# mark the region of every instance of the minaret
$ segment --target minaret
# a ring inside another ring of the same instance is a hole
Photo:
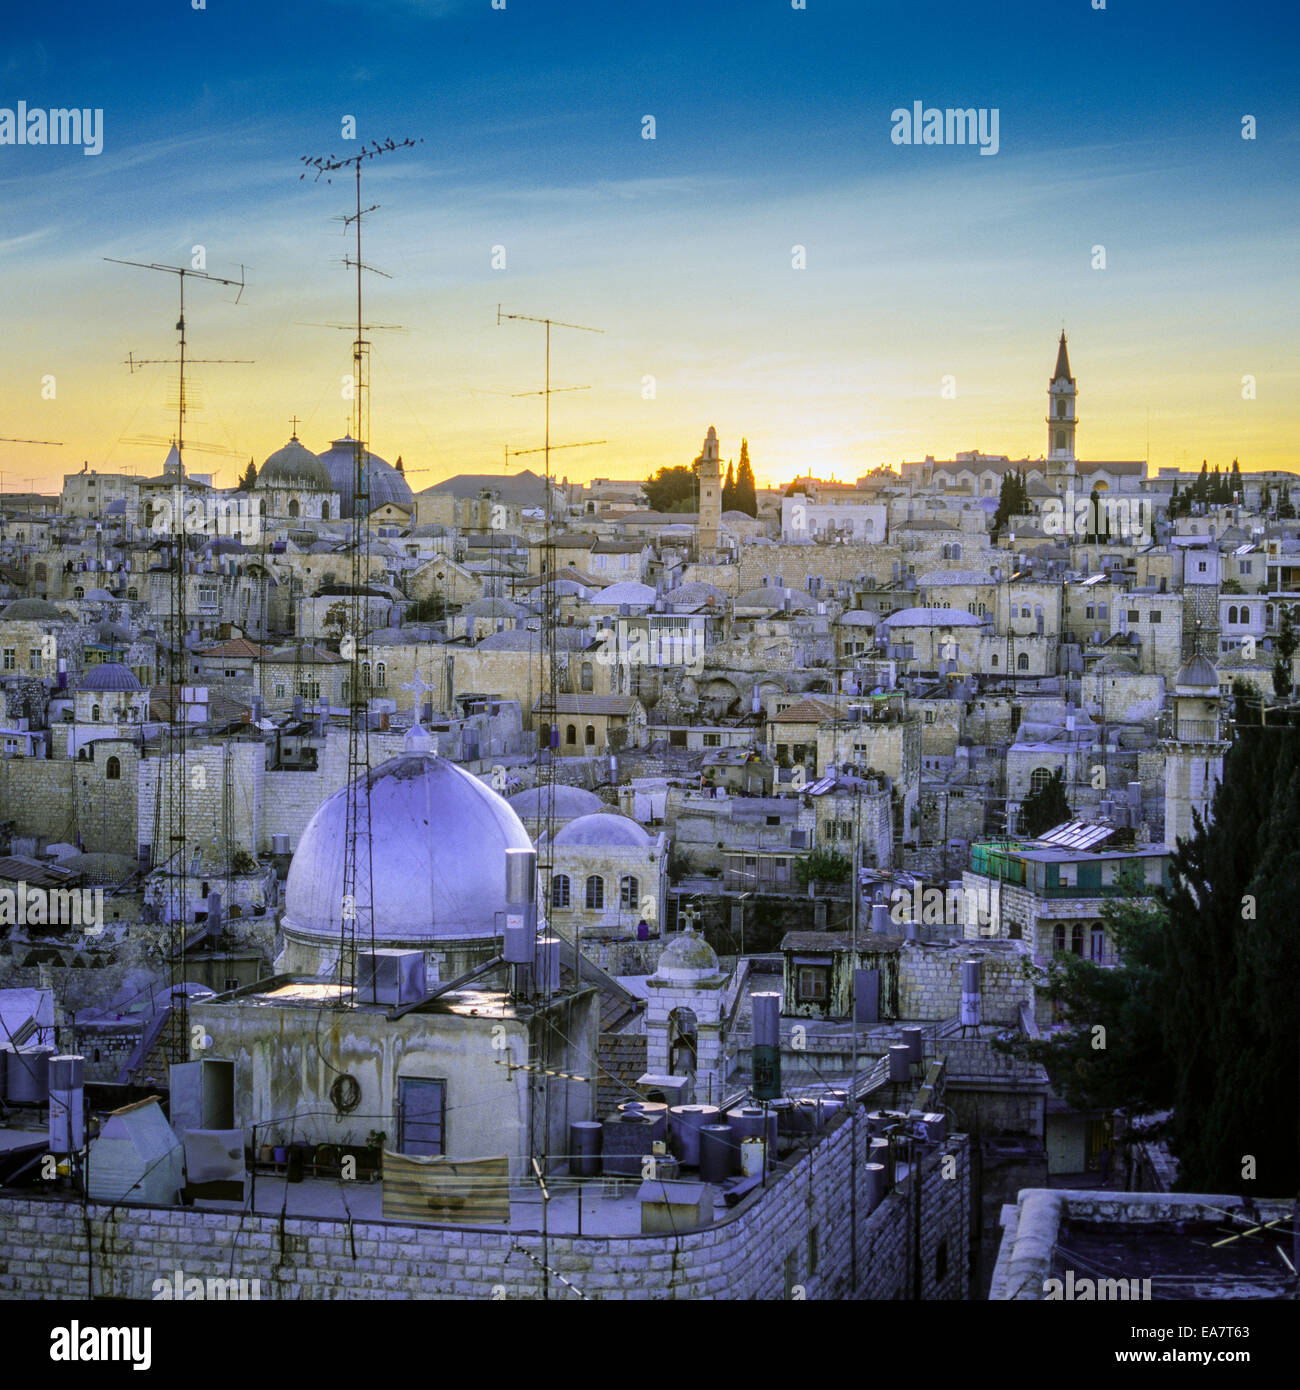
[[[721,510],[721,476],[718,441],[714,427],[710,426],[704,441],[702,452],[696,467],[699,487],[698,522],[698,559],[712,558],[718,546]]]
[[[1230,744],[1223,734],[1218,673],[1212,663],[1199,650],[1177,671],[1172,702],[1171,728],[1160,744],[1165,755],[1165,819],[1164,842],[1173,848],[1179,838],[1188,838],[1194,833],[1193,809],[1208,823],[1214,793],[1223,776],[1223,760]]]
[[[1065,491],[1073,482],[1075,475],[1075,433],[1077,424],[1076,405],[1077,391],[1075,379],[1071,376],[1066,337],[1062,330],[1053,378],[1049,384],[1048,445],[1047,459],[1048,469],[1047,485],[1059,493]]]

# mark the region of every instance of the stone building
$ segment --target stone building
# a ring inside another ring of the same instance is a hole
[[[643,920],[654,935],[663,929],[667,883],[668,837],[662,832],[652,835],[630,818],[616,813],[596,812],[568,820],[556,833],[551,853],[550,920],[555,931],[566,937],[636,936],[639,922]],[[545,854],[544,833],[538,847]]]
[[[340,497],[326,465],[300,442],[295,433],[286,445],[269,456],[258,471],[253,491],[260,515],[270,523],[280,520],[308,520],[329,522],[340,518]]]

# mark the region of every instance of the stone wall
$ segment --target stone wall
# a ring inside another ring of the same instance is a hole
[[[149,1300],[154,1282],[182,1269],[186,1277],[259,1280],[264,1299],[369,1298],[538,1299],[542,1293],[541,1259],[590,1299],[894,1299],[910,1297],[916,1193],[893,1192],[868,1214],[866,1184],[867,1125],[853,1126],[845,1116],[806,1156],[714,1225],[682,1234],[600,1238],[552,1236],[544,1248],[541,1234],[499,1229],[285,1218],[236,1212],[82,1203],[0,1193],[0,1298],[78,1299],[93,1295]],[[967,1297],[972,1195],[968,1139],[959,1135],[922,1156],[919,1192],[921,1297],[929,1300]],[[852,1275],[848,1169],[856,1157],[858,1219],[856,1279]],[[575,1298],[562,1284],[552,1282],[551,1297]]]
[[[136,768],[138,760],[137,746],[123,739],[100,743],[96,760],[0,759],[0,803],[5,818],[14,820],[16,834],[40,836],[48,841],[75,843],[79,833],[85,851],[136,855]],[[112,780],[106,776],[107,758],[117,757],[121,776]]]
[[[959,1015],[961,994],[961,962],[972,957],[982,959],[982,1021],[987,1024],[1019,1025],[1021,1003],[1034,1001],[1034,989],[1025,977],[1022,962],[1028,962],[1029,948],[1022,942],[972,942],[949,948],[905,944],[899,956],[899,1017],[906,1019],[948,1019]]]

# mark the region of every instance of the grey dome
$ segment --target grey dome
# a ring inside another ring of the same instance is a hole
[[[554,814],[557,819],[567,821],[599,812],[604,803],[593,793],[581,788],[557,783],[554,787]],[[548,814],[547,798],[543,794],[543,788],[533,787],[519,792],[508,798],[508,803],[519,816],[531,819],[540,819]]]
[[[554,845],[642,847],[652,844],[652,838],[638,823],[623,815],[598,812],[581,816],[565,825],[555,836]]]
[[[1175,678],[1175,688],[1207,689],[1219,693],[1219,679],[1217,669],[1203,654],[1197,653],[1180,668]]]
[[[447,760],[420,752],[408,752],[385,762],[369,773],[371,832],[369,847],[362,841],[357,852],[356,929],[358,939],[370,939],[372,912],[375,941],[384,943],[492,937],[496,930],[496,914],[505,910],[505,849],[532,849],[528,833],[506,801],[472,775]],[[286,878],[285,932],[335,941],[340,935],[349,788],[343,787],[322,803],[303,832]]]
[[[719,974],[720,966],[716,954],[703,937],[688,929],[676,937],[666,948],[660,957],[655,974],[660,979],[686,982]]]
[[[111,691],[139,691],[143,688],[134,673],[121,663],[105,662],[91,668],[86,672],[79,689],[86,690]]]
[[[349,434],[333,441],[330,448],[318,457],[328,471],[331,489],[340,493],[342,517],[352,516],[355,467],[355,442]],[[369,506],[371,511],[389,502],[414,507],[413,494],[402,475],[386,461],[367,451],[366,457],[369,468]]]
[[[48,601],[37,598],[22,598],[9,603],[0,613],[0,619],[36,621],[53,620],[65,620],[69,616],[66,612]]]
[[[305,487],[325,492],[335,491],[329,470],[319,457],[312,453],[294,436],[286,445],[269,456],[262,465],[255,482],[255,489],[277,487]]]
[[[638,582],[629,580],[612,584],[592,597],[590,603],[599,606],[627,604],[633,606],[649,606],[656,600],[656,592],[652,587]]]

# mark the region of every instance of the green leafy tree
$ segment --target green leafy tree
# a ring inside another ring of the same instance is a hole
[[[1292,659],[1300,638],[1296,633],[1292,608],[1283,607],[1279,618],[1279,633],[1275,648],[1275,659],[1272,676],[1274,692],[1279,699],[1288,699],[1293,692]]]
[[[1028,836],[1035,837],[1056,826],[1070,820],[1072,813],[1066,795],[1062,768],[1056,768],[1046,783],[1027,797],[1021,806],[1021,824]]]
[[[814,881],[833,884],[841,883],[849,877],[852,865],[849,857],[834,850],[818,849],[796,861],[796,876],[802,887]]]
[[[1194,815],[1194,830],[1171,855],[1169,888],[1146,897],[1131,878],[1101,914],[1122,961],[1110,971],[1082,959],[1056,957],[1047,984],[1061,1005],[1065,1026],[1048,1039],[1006,1039],[999,1048],[1043,1063],[1055,1088],[1078,1108],[1126,1109],[1137,1116],[1169,1109],[1168,1140],[1180,1164],[1179,1189],[1202,1192],[1292,1193],[1300,1179],[1300,1099],[1295,1082],[1300,1066],[1300,935],[1294,927],[1294,897],[1300,877],[1300,719],[1271,718],[1266,728],[1239,688],[1237,737],[1226,758],[1209,825]]]
[[[736,483],[732,462],[729,459],[723,486],[721,506],[723,511],[734,510],[735,504]]]
[[[244,492],[251,492],[255,485],[257,477],[257,470],[251,457],[237,485],[237,490]]]
[[[1056,952],[1042,987],[1062,1010],[1064,1024],[1060,1030],[1041,1040],[1020,1040],[1004,1048],[1046,1067],[1054,1089],[1076,1109],[1153,1111],[1165,1107],[1172,1092],[1174,1069],[1164,1056],[1162,1018],[1158,1005],[1158,977],[1163,964],[1168,915],[1163,903],[1146,895],[1136,874],[1123,875],[1118,886],[1122,896],[1105,901],[1100,915],[1106,938],[1123,961],[1122,968],[1113,968],[1067,952]]]
[[[747,440],[742,438],[740,457],[737,469],[734,509],[756,518],[757,510],[756,484],[748,449]]]
[[[697,496],[697,477],[693,468],[686,466],[660,467],[642,486],[642,490],[653,510],[664,512],[683,510],[682,503],[687,504],[685,510],[694,510]]]
[[[1290,498],[1289,484],[1281,484],[1276,510],[1278,519],[1295,519],[1296,515],[1295,507]]]

